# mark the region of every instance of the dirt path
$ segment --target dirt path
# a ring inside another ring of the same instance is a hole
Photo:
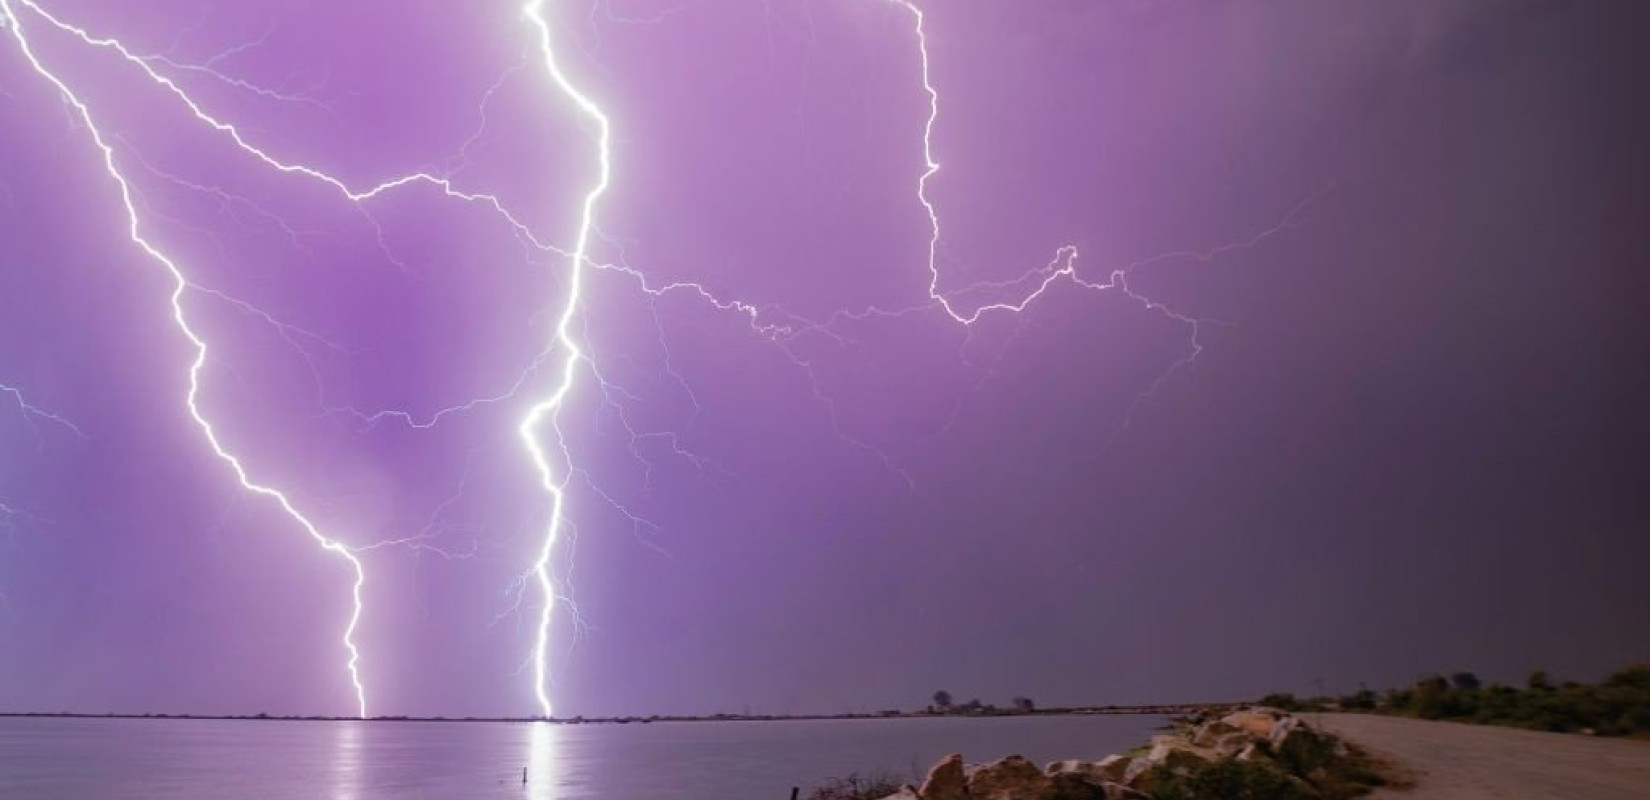
[[[1322,725],[1414,771],[1419,784],[1412,792],[1382,791],[1371,796],[1379,800],[1644,800],[1650,797],[1650,743],[1484,726],[1361,715],[1322,715]],[[1306,714],[1308,722],[1318,723],[1320,715]]]

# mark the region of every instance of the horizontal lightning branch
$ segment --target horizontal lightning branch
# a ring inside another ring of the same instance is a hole
[[[172,278],[171,321],[194,348],[183,404],[215,455],[230,467],[245,492],[268,498],[323,549],[347,561],[354,573],[353,603],[342,637],[361,716],[368,710],[355,633],[361,620],[366,573],[359,554],[395,548],[451,560],[473,558],[481,547],[447,547],[442,537],[459,530],[442,520],[464,489],[441,504],[419,532],[353,547],[325,534],[277,488],[253,479],[239,457],[227,449],[199,400],[209,343],[184,310],[190,293],[224,303],[272,328],[309,363],[322,411],[362,430],[387,422],[411,429],[430,429],[457,415],[507,403],[525,406],[514,428],[548,504],[531,563],[509,589],[519,613],[523,594],[534,588],[539,596],[528,659],[539,713],[552,716],[549,656],[552,622],[559,608],[585,626],[570,598],[571,559],[558,585],[551,564],[575,539],[567,504],[574,482],[627,519],[643,544],[669,555],[641,535],[660,526],[602,487],[575,460],[561,416],[586,376],[606,413],[618,423],[651,491],[655,480],[651,451],[691,463],[703,473],[721,467],[689,449],[677,431],[647,429],[630,410],[643,399],[604,368],[587,334],[586,285],[594,272],[624,280],[647,300],[667,373],[698,413],[699,399],[675,366],[658,308],[666,298],[678,297],[742,320],[753,335],[771,344],[802,374],[839,440],[867,453],[914,487],[914,479],[886,452],[847,431],[832,393],[823,386],[815,360],[799,347],[803,337],[820,336],[848,345],[847,325],[868,319],[942,314],[966,333],[986,317],[1019,316],[1058,287],[1121,294],[1143,310],[1186,327],[1188,349],[1127,407],[1125,429],[1139,407],[1203,352],[1202,321],[1132,287],[1134,273],[1172,261],[1208,261],[1261,243],[1293,227],[1316,194],[1293,209],[1276,225],[1248,238],[1201,251],[1176,251],[1085,274],[1077,245],[1059,246],[1050,261],[1011,278],[946,290],[939,262],[943,220],[930,183],[941,167],[933,144],[942,98],[932,78],[925,13],[914,0],[882,0],[910,14],[927,113],[922,126],[922,166],[914,194],[927,219],[927,293],[901,308],[869,306],[810,320],[776,305],[734,299],[695,280],[660,281],[627,261],[621,246],[613,259],[597,258],[598,214],[613,184],[613,123],[600,104],[565,72],[544,0],[524,0],[521,11],[533,39],[529,52],[488,86],[479,103],[479,124],[436,172],[413,172],[358,185],[311,163],[278,155],[255,143],[240,127],[212,113],[179,82],[181,75],[207,79],[265,100],[332,110],[316,96],[322,83],[297,92],[231,77],[218,65],[239,53],[263,45],[263,38],[224,51],[201,63],[166,54],[141,54],[114,37],[95,35],[46,11],[37,0],[0,0],[0,19],[36,74],[52,84],[101,153],[102,164],[123,200],[128,238]],[[90,105],[38,57],[26,29],[39,24],[119,58],[183,107],[199,125],[226,138],[244,155],[275,174],[319,183],[353,206],[371,225],[386,258],[406,273],[412,270],[391,253],[371,204],[394,191],[420,189],[487,210],[521,245],[528,258],[551,257],[565,264],[564,293],[552,299],[555,328],[513,379],[467,398],[410,408],[365,409],[328,403],[312,348],[319,347],[348,358],[358,352],[263,310],[229,292],[192,283],[177,261],[145,236],[146,220],[136,186],[121,169],[127,158],[158,179],[214,199],[221,215],[246,230],[278,229],[295,250],[321,232],[301,230],[250,200],[208,183],[187,181],[149,164],[137,151],[101,129]],[[593,141],[591,182],[582,188],[576,217],[558,226],[570,231],[571,246],[557,245],[493,194],[460,188],[455,176],[466,170],[487,132],[489,103],[509,82],[530,69],[547,79],[555,101],[578,119]],[[19,390],[0,383],[0,397],[10,397],[31,421],[47,421],[84,438],[75,425],[28,402]],[[596,0],[589,19],[626,24],[662,24],[682,9],[672,7],[646,18],[624,18]],[[21,513],[0,505],[0,520]]]

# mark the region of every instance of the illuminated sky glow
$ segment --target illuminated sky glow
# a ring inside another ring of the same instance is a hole
[[[1612,382],[1588,415],[1540,427],[1613,364],[1632,241],[1608,231],[1634,204],[1545,206],[1605,180],[1594,169],[1624,128],[1566,88],[1604,67],[1581,61],[1518,102],[1576,107],[1526,118],[1497,82],[1541,73],[1566,45],[1517,48],[1531,17],[1469,0],[1368,10],[1052,0],[1032,7],[874,0],[654,4],[545,0],[446,6],[157,3],[138,9],[76,0],[0,0],[7,18],[0,73],[6,226],[0,306],[0,707],[356,714],[580,714],[726,710],[829,711],[917,702],[937,681],[961,693],[1125,700],[1274,688],[1267,664],[1212,678],[1183,656],[1187,640],[1287,654],[1290,670],[1374,683],[1433,667],[1402,642],[1409,604],[1450,608],[1435,624],[1440,659],[1588,668],[1635,652],[1613,630],[1637,601],[1614,576],[1644,510],[1615,479],[1583,481],[1512,455],[1539,444],[1608,475],[1637,383]],[[1414,563],[1413,553],[1468,552],[1510,525],[1506,574],[1589,574],[1599,589],[1554,612],[1493,590],[1461,599],[1458,575]],[[1537,653],[1512,636],[1450,639],[1452,619],[1495,612],[1518,620],[1589,616]],[[1239,622],[1269,614],[1326,636],[1357,619],[1368,639],[1328,654],[1298,651]],[[1591,508],[1582,544],[1554,564],[1543,535],[1573,507]],[[1562,253],[1593,279],[1552,290],[1533,255]],[[1472,413],[1467,397],[1532,396],[1500,416]],[[1249,604],[1196,613],[1249,581],[1264,583]],[[1534,321],[1502,339],[1477,337],[1504,314]],[[1517,192],[1496,183],[1512,163],[1527,177]],[[1514,494],[1534,507],[1481,502]],[[1201,588],[1167,592],[1185,574]]]

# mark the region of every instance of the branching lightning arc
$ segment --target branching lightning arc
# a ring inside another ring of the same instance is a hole
[[[544,717],[553,716],[553,706],[547,690],[548,641],[556,594],[550,575],[550,564],[565,512],[567,478],[571,470],[571,460],[559,424],[559,414],[573,388],[575,377],[584,355],[571,331],[581,300],[585,262],[592,237],[596,207],[611,181],[611,152],[609,120],[599,107],[569,81],[556,58],[550,27],[543,16],[543,0],[530,0],[524,11],[538,31],[544,62],[555,84],[587,119],[595,124],[598,143],[598,177],[582,201],[574,248],[569,256],[569,275],[567,296],[556,326],[556,341],[564,351],[560,379],[552,394],[533,405],[519,426],[520,435],[542,477],[542,486],[552,496],[549,525],[533,569],[543,595],[534,652],[534,688]],[[554,431],[556,442],[566,468],[558,476],[537,434],[546,421]]]
[[[578,206],[570,248],[550,243],[493,194],[459,189],[451,176],[417,171],[364,187],[353,186],[324,169],[276,155],[253,143],[237,125],[212,114],[165,71],[197,72],[267,98],[326,107],[308,95],[287,95],[220,74],[212,64],[187,64],[167,56],[140,55],[116,38],[97,36],[50,13],[33,0],[0,0],[0,17],[34,73],[51,84],[87,131],[124,205],[127,238],[171,278],[170,320],[193,348],[183,403],[214,455],[228,466],[245,491],[271,500],[321,548],[345,561],[353,572],[352,603],[341,637],[360,716],[367,716],[367,690],[355,635],[362,618],[366,571],[360,553],[395,545],[460,558],[428,543],[429,533],[354,546],[326,533],[280,489],[255,479],[241,457],[222,444],[216,424],[200,402],[203,373],[209,362],[209,343],[185,310],[185,298],[192,293],[225,301],[270,325],[297,348],[298,337],[343,349],[323,338],[281,320],[225,292],[193,283],[183,267],[150,237],[115,148],[88,102],[38,56],[27,29],[42,23],[95,49],[113,52],[186,109],[195,121],[231,141],[243,154],[279,174],[323,183],[357,208],[383,237],[366,204],[391,191],[418,186],[433,189],[452,201],[479,205],[497,216],[528,248],[566,260],[565,294],[557,299],[554,332],[537,355],[509,385],[432,411],[327,407],[325,411],[367,426],[390,422],[421,430],[441,423],[445,418],[540,391],[539,372],[551,372],[549,386],[528,402],[515,430],[548,500],[548,518],[521,585],[535,584],[540,594],[529,661],[539,714],[552,717],[549,660],[552,624],[561,598],[551,567],[570,523],[567,510],[572,479],[582,476],[562,427],[562,413],[586,371],[631,436],[633,457],[638,438],[657,437],[669,443],[671,453],[703,467],[704,461],[682,447],[674,432],[639,431],[624,412],[625,389],[606,379],[581,331],[589,269],[615,274],[629,280],[651,301],[679,294],[745,320],[754,335],[773,345],[806,377],[840,440],[875,455],[883,465],[912,481],[894,461],[875,446],[851,435],[837,419],[835,401],[819,382],[812,362],[798,353],[794,342],[809,333],[839,338],[838,325],[863,318],[940,312],[964,329],[992,314],[1020,314],[1062,281],[1083,290],[1119,292],[1144,309],[1184,325],[1188,331],[1188,353],[1170,365],[1130,406],[1126,417],[1203,351],[1199,321],[1129,287],[1132,271],[1168,260],[1207,260],[1251,246],[1292,227],[1311,197],[1289,212],[1282,221],[1252,237],[1206,250],[1166,253],[1105,271],[1104,280],[1081,275],[1076,245],[1058,246],[1051,261],[1012,278],[946,290],[938,258],[943,225],[929,185],[940,169],[933,142],[942,98],[932,78],[925,13],[915,0],[882,0],[909,15],[927,113],[921,129],[923,163],[915,195],[927,218],[927,296],[905,307],[841,310],[824,319],[807,319],[778,307],[725,297],[697,281],[656,282],[620,255],[614,263],[600,261],[591,252],[601,236],[596,216],[614,181],[612,122],[597,101],[571,79],[560,59],[545,0],[525,0],[520,12],[529,27],[542,69],[557,97],[584,125],[594,144],[593,175]],[[29,404],[17,389],[0,384],[0,394],[10,395],[29,418],[46,420],[82,435],[69,421]],[[249,201],[161,173],[137,156],[137,162],[158,176],[216,196],[221,205],[243,204],[265,214]],[[592,483],[596,495],[639,526],[652,526]],[[462,144],[452,163],[463,165],[480,132]],[[691,389],[668,362],[665,368],[697,404]],[[498,91],[519,64],[488,88],[487,97]],[[965,299],[985,293],[991,298],[970,304]],[[299,233],[280,223],[295,243]]]
[[[342,543],[326,535],[280,490],[253,480],[240,458],[224,447],[214,425],[200,407],[201,374],[208,361],[208,344],[193,328],[184,309],[184,297],[192,287],[182,267],[143,236],[142,223],[133,198],[133,188],[118,166],[114,151],[89,108],[68,84],[42,64],[24,31],[25,23],[14,13],[12,0],[0,0],[0,10],[9,20],[9,28],[20,49],[34,71],[54,86],[64,100],[72,107],[101,154],[104,168],[116,185],[127,216],[129,238],[144,253],[168,272],[173,284],[170,300],[172,321],[194,349],[195,356],[189,366],[185,406],[215,455],[229,466],[244,490],[272,499],[300,527],[325,550],[346,560],[354,574],[352,590],[353,606],[340,640],[349,654],[347,666],[356,694],[359,716],[367,717],[366,691],[360,673],[360,653],[353,638],[362,614],[362,591],[366,575],[361,561]],[[21,4],[45,17],[38,7],[25,0]]]

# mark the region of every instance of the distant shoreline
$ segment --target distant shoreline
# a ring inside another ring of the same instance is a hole
[[[13,712],[0,712],[0,719],[110,719],[133,720],[291,722],[374,722],[523,723],[544,722],[567,725],[614,725],[677,722],[746,722],[917,719],[941,718],[968,719],[1011,717],[1094,715],[1138,715],[1181,716],[1201,709],[1235,707],[1239,703],[1199,703],[1191,704],[1081,707],[1038,709],[1034,711],[997,711],[990,713],[947,713],[920,711],[799,715],[718,714],[712,715],[658,715],[642,717],[494,717],[392,716],[357,717],[341,716],[235,715],[140,713]]]

